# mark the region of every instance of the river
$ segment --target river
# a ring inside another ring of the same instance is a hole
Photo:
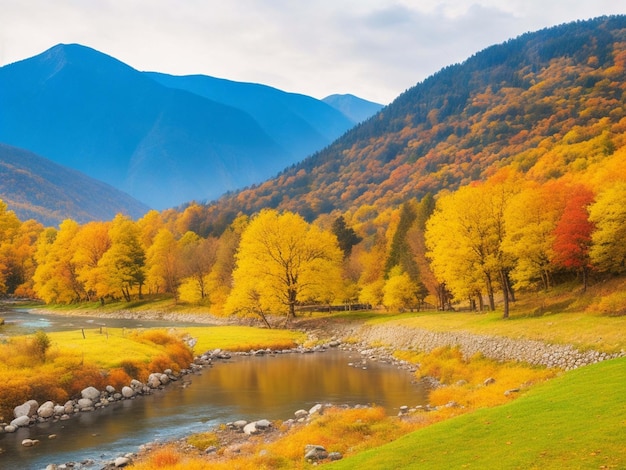
[[[115,403],[106,408],[73,416],[70,420],[44,423],[28,428],[21,428],[14,434],[0,434],[0,469],[40,470],[52,463],[80,462],[89,459],[96,460],[95,469],[101,461],[110,460],[124,453],[137,451],[139,445],[156,440],[163,441],[179,438],[191,433],[206,431],[220,424],[241,419],[250,421],[264,418],[271,420],[292,418],[295,411],[302,408],[307,409],[318,403],[349,404],[378,404],[395,415],[401,405],[413,406],[426,403],[427,391],[414,383],[410,374],[387,364],[368,361],[366,368],[348,365],[362,361],[360,353],[335,350],[305,355],[297,353],[251,357],[234,356],[231,360],[220,362],[198,374],[189,376],[192,385],[183,388],[178,381],[152,395]],[[75,327],[82,322],[91,325],[101,323],[103,319],[34,315],[19,310],[11,318],[4,312],[9,328],[56,330]],[[172,326],[167,322],[160,322],[106,319],[107,326]],[[39,439],[40,445],[26,449],[20,444],[24,438]]]

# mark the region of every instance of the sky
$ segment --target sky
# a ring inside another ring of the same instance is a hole
[[[349,93],[374,102],[388,104],[404,91],[446,66],[461,62],[482,49],[528,32],[576,20],[612,14],[626,14],[626,0],[253,0],[0,0],[0,66],[34,56],[59,43],[80,43],[112,56],[139,70],[157,71],[177,75],[201,74],[238,81],[259,83],[321,99],[335,93]]]

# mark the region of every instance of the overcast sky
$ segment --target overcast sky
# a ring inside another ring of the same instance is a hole
[[[150,70],[173,74],[204,74],[233,80],[260,83],[321,98],[334,93],[349,93],[384,104],[445,66],[462,61],[480,50],[524,33],[570,21],[626,12],[626,0],[254,0],[0,0],[0,65],[5,65],[40,53],[58,43],[79,43],[109,54],[139,70]]]

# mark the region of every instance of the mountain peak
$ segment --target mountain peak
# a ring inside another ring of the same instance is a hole
[[[362,122],[378,112],[383,108],[383,105],[366,100],[355,96],[351,94],[334,94],[321,99],[323,101],[347,116],[356,123]]]

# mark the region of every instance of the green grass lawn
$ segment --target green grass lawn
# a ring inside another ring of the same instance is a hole
[[[481,410],[436,424],[412,433],[384,446],[351,457],[330,466],[334,469],[370,468],[375,470],[409,468],[432,469],[476,468],[485,469],[577,469],[626,468],[626,400],[623,395],[626,382],[626,358],[620,358],[568,372],[557,378],[534,388],[518,399],[503,406]]]

